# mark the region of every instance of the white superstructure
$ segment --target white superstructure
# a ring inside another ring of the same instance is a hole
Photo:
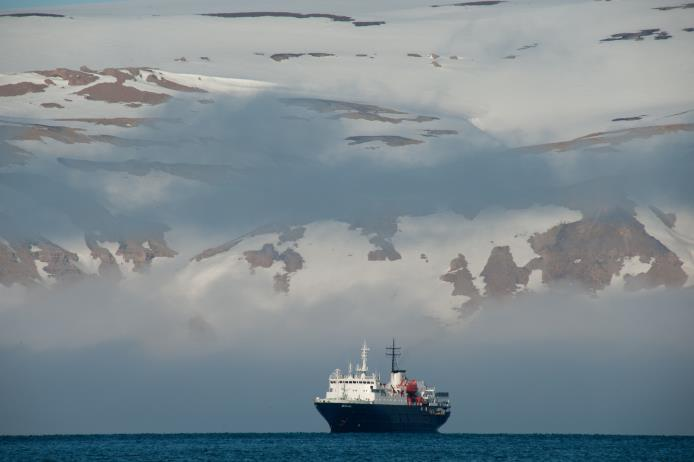
[[[427,387],[422,381],[410,380],[405,375],[406,370],[398,369],[395,358],[399,355],[398,350],[394,343],[387,354],[392,357],[392,364],[389,383],[381,383],[380,373],[369,373],[367,363],[369,349],[365,340],[361,349],[361,356],[359,365],[354,372],[350,362],[346,375],[339,368],[329,375],[328,388],[324,398],[316,398],[316,402],[357,403],[388,404],[393,405],[417,405],[421,406],[440,405],[445,403],[437,401],[437,394],[434,387]],[[438,397],[447,397],[447,393],[440,393]]]

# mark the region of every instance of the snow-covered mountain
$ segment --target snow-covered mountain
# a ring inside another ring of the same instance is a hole
[[[364,303],[417,303],[424,314],[449,323],[484,306],[486,299],[507,299],[565,284],[593,294],[694,286],[694,192],[693,187],[694,95],[691,91],[694,8],[652,0],[563,2],[512,0],[501,2],[467,2],[436,5],[413,1],[351,2],[332,5],[317,1],[284,2],[127,2],[39,11],[9,11],[0,18],[0,40],[4,43],[0,73],[0,292],[18,286],[37,288],[107,279],[125,286],[133,279],[160,278],[189,305],[202,306],[227,293],[246,306],[274,310],[290,304],[315,304],[359,290],[375,295]]]

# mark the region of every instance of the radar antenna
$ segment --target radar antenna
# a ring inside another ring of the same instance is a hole
[[[396,347],[395,340],[393,337],[392,346],[386,347],[387,353],[386,351],[386,356],[391,356],[391,372],[394,373],[403,372],[407,372],[403,369],[398,369],[397,362],[396,358],[401,355],[400,351],[402,347]]]

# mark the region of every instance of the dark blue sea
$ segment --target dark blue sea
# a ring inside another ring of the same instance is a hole
[[[295,461],[396,461],[400,462],[423,461],[694,461],[694,437],[574,435],[532,435],[414,434],[357,434],[339,435],[323,433],[274,433],[270,434],[145,434],[78,436],[0,436],[0,460],[7,461],[265,461],[272,460]]]

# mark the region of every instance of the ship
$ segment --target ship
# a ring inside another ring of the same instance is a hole
[[[369,373],[367,365],[367,357],[369,349],[365,340],[361,349],[361,361],[354,371],[350,362],[346,375],[339,368],[330,374],[325,398],[316,397],[314,403],[318,411],[327,422],[332,433],[365,432],[437,432],[450,416],[451,408],[448,392],[437,392],[434,386],[427,386],[424,382],[407,378],[406,370],[398,368],[397,357],[401,355],[401,347],[396,347],[394,338],[391,346],[386,347],[386,355],[390,357],[391,363],[390,379],[388,383],[383,383],[379,373]]]

